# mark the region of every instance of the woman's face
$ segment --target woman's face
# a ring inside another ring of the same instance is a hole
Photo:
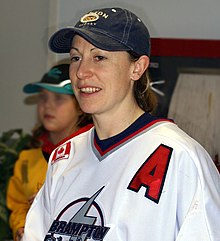
[[[38,101],[38,106],[37,104],[39,118],[44,127],[50,132],[56,133],[60,133],[64,132],[65,133],[70,132],[70,131],[74,126],[77,123],[79,115],[80,115],[81,111],[76,100],[74,96],[66,94],[61,94],[49,91],[43,88],[39,94]]]
[[[124,110],[125,106],[128,106],[135,101],[133,95],[133,85],[134,81],[131,79],[134,69],[134,62],[130,61],[128,53],[124,51],[111,52],[102,50],[92,45],[80,36],[76,35],[73,40],[72,48],[70,52],[71,63],[70,68],[70,77],[75,94],[80,106],[83,111],[95,115],[100,115],[106,113],[110,114],[113,113],[119,113]]]

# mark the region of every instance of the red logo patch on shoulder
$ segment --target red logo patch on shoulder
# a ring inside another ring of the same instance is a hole
[[[57,148],[54,153],[52,159],[51,164],[53,164],[58,161],[62,159],[68,159],[70,154],[71,147],[71,143],[70,141],[58,147]]]

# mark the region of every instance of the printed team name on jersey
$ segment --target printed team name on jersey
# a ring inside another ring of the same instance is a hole
[[[70,141],[58,147],[55,151],[53,155],[51,163],[52,165],[58,161],[64,159],[68,159],[70,154],[71,147],[71,143]]]
[[[80,241],[93,240],[102,241],[110,228],[104,226],[104,220],[102,212],[100,207],[95,201],[96,197],[100,194],[104,187],[101,187],[91,198],[82,198],[74,201],[69,204],[61,211],[56,220],[54,220],[44,240],[45,241]]]

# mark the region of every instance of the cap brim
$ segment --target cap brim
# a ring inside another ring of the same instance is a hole
[[[71,84],[68,84],[62,87],[57,87],[53,85],[44,83],[40,83],[38,82],[36,83],[28,84],[23,87],[23,92],[26,93],[32,94],[37,93],[41,91],[41,89],[46,89],[52,92],[58,93],[61,94],[74,94],[73,90],[72,89]]]
[[[109,51],[125,51],[132,50],[133,49],[126,46],[122,43],[102,33],[90,29],[73,27],[71,28],[66,28],[59,30],[52,35],[49,41],[49,47],[53,52],[58,53],[69,53],[72,45],[73,36],[77,34],[81,36],[93,45],[97,47],[98,48]]]

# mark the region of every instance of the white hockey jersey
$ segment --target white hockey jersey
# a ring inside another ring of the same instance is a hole
[[[171,121],[152,117],[148,114],[144,114],[126,130],[118,135],[103,141],[99,140],[93,128],[70,139],[54,150],[50,158],[47,177],[44,185],[38,194],[27,216],[23,241],[84,241],[88,240],[121,241],[220,241],[220,178],[216,168],[207,153],[200,145],[181,130]]]

